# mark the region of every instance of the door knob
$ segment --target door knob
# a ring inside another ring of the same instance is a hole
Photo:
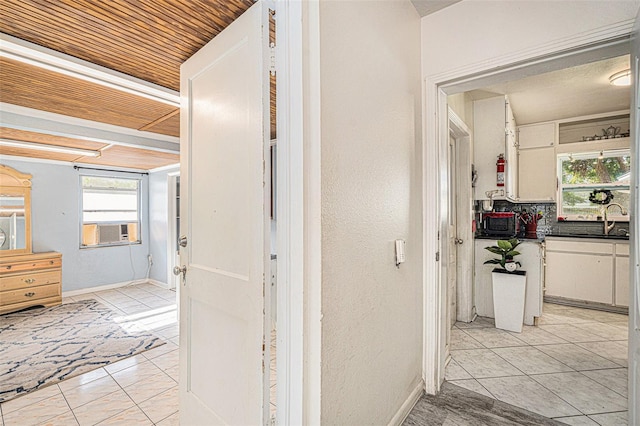
[[[463,244],[463,240],[459,238],[455,238],[454,243],[455,241],[455,244],[459,245]]]
[[[173,274],[177,276],[181,274],[186,274],[187,269],[186,266],[181,266],[183,267],[177,266],[176,265],[173,269]]]
[[[187,246],[187,237],[183,235],[178,240],[179,245],[184,248],[185,247]]]

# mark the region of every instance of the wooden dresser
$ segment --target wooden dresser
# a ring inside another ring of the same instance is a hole
[[[50,307],[61,303],[61,290],[62,254],[55,252],[47,252],[0,257],[0,314],[11,312],[33,306],[41,306]]]

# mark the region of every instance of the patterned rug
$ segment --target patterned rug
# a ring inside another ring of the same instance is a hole
[[[0,316],[0,402],[4,402],[16,397],[137,354],[149,349],[162,345],[164,341],[145,330],[129,322],[117,321],[121,316],[95,300],[86,300],[47,308],[36,308],[8,314]]]

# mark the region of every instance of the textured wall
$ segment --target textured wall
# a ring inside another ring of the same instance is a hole
[[[336,1],[320,2],[321,85],[322,257],[322,424],[387,424],[421,380],[422,330],[420,139],[420,27],[419,16],[409,1]],[[394,239],[407,240],[406,263],[397,269],[394,262]]]
[[[63,277],[62,288],[64,292],[144,278],[146,274],[149,237],[147,221],[148,203],[147,176],[142,177],[141,190],[142,244],[136,245],[80,249],[80,211],[80,192],[79,173],[70,165],[55,164],[9,160],[5,156],[0,162],[22,172],[32,174],[32,239],[34,252],[57,251],[63,254]],[[111,173],[110,175],[126,177],[140,177],[138,175]],[[90,174],[105,174],[99,172]]]

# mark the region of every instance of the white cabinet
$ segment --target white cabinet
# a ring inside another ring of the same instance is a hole
[[[542,148],[553,147],[555,143],[557,131],[556,130],[556,125],[553,121],[549,123],[545,123],[522,126],[518,127],[518,144],[520,149]]]
[[[546,243],[545,297],[568,299],[583,302],[593,302],[609,305],[628,306],[629,275],[628,242],[624,241],[611,242],[611,240],[556,238],[548,237]]]
[[[536,318],[542,315],[543,290],[543,268],[541,244],[536,241],[524,241],[516,249],[522,253],[518,258],[522,265],[520,269],[526,271],[527,277],[525,304],[524,324],[533,326]],[[493,292],[491,272],[495,266],[492,265],[483,265],[484,261],[497,257],[483,248],[496,244],[496,240],[484,239],[475,239],[475,264],[474,287],[476,313],[480,316],[494,318]]]
[[[505,132],[506,136],[505,142],[506,150],[505,187],[506,197],[511,200],[517,200],[519,195],[518,192],[518,156],[517,129],[515,119],[508,102],[507,101],[506,114],[506,128]]]
[[[548,148],[520,149],[519,152],[518,168],[519,176],[518,180],[519,188],[519,201],[524,202],[528,200],[533,201],[555,201],[557,190],[556,159],[555,147],[546,147]]]
[[[557,131],[555,122],[520,126],[518,130],[518,201],[522,202],[531,201],[555,201],[557,192],[556,153],[556,143]]]
[[[629,281],[630,266],[628,254],[628,244],[626,256],[622,254],[617,249],[615,260],[615,292],[614,301],[616,306],[620,306],[629,307]]]
[[[488,199],[486,192],[496,190],[504,190],[503,195],[493,198],[504,198],[505,194],[514,191],[511,187],[515,178],[510,178],[510,171],[516,167],[517,161],[512,162],[507,158],[505,182],[506,187],[497,187],[496,164],[499,154],[504,154],[508,158],[507,141],[509,134],[515,139],[515,122],[511,108],[505,96],[499,96],[475,101],[473,106],[474,112],[474,164],[477,174],[474,199]]]

